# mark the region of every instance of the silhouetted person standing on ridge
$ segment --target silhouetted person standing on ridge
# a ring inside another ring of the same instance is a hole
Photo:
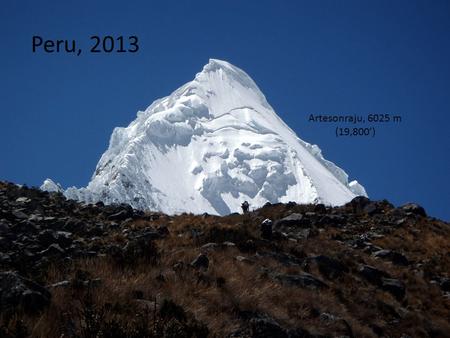
[[[241,207],[243,211],[244,215],[245,214],[249,212],[249,203],[246,201],[244,201],[241,205]]]

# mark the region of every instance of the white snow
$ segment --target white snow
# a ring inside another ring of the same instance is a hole
[[[40,187],[41,190],[51,192],[62,192],[64,191],[60,184],[55,183],[53,180],[47,178]]]
[[[195,79],[176,90],[169,96],[155,101],[143,112],[138,112],[136,119],[126,128],[114,128],[108,150],[103,154],[87,187],[79,189],[72,187],[65,191],[66,197],[88,202],[127,203],[138,209],[158,210],[170,214],[183,212],[222,214],[239,211],[241,203],[245,200],[254,208],[269,202],[323,203],[333,205],[342,205],[358,195],[366,195],[364,188],[355,181],[349,183],[347,174],[333,163],[324,159],[318,146],[304,142],[279,118],[251,78],[240,69],[224,61],[211,59]],[[47,190],[56,189],[52,180],[46,180],[40,189]]]

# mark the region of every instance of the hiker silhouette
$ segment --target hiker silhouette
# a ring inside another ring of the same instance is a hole
[[[246,201],[244,201],[241,205],[241,207],[243,211],[244,215],[246,213],[248,213],[249,209],[249,203]]]

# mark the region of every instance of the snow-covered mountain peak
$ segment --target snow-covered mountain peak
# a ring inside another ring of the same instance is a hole
[[[87,187],[82,189],[70,188],[65,191],[66,196],[90,202],[101,200],[107,203],[126,202],[139,209],[160,210],[167,213],[187,212],[224,214],[239,210],[240,204],[246,199],[252,206],[260,206],[267,202],[279,202],[296,201],[300,203],[321,202],[334,205],[343,204],[359,194],[365,195],[365,189],[355,181],[349,183],[347,174],[331,162],[324,159],[319,148],[303,141],[279,118],[255,83],[245,72],[225,61],[211,59],[193,79],[166,97],[155,101],[125,128],[114,128],[108,150],[102,155],[91,181]]]
[[[215,83],[220,82],[227,82],[233,85],[239,85],[250,89],[261,95],[260,98],[265,100],[264,96],[250,76],[240,69],[225,61],[220,60],[216,59],[210,59],[208,64],[204,65],[202,72],[198,73],[195,79],[199,82],[204,84],[207,83],[206,87],[214,86]]]

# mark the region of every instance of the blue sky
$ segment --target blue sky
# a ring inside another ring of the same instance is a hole
[[[450,148],[449,126],[450,106],[450,1],[159,1],[26,1],[4,0],[0,9],[1,46],[0,61],[0,123],[0,179],[37,186],[48,176],[66,186],[87,184],[115,126],[125,126],[134,119],[137,111],[144,109],[154,100],[168,94],[192,78],[210,58],[224,59],[244,69],[258,84],[277,113],[303,140],[320,145],[326,158],[336,163],[364,185],[372,199],[386,198],[397,205],[411,200],[422,204],[431,215],[450,220],[449,198]],[[402,115],[402,123],[378,126],[375,138],[335,138],[334,125],[308,123],[309,113],[339,113],[366,114],[371,112]],[[90,35],[139,36],[141,49],[138,54],[87,54]],[[82,56],[58,54],[31,53],[31,41],[34,34],[50,39],[75,39],[84,49]]]

